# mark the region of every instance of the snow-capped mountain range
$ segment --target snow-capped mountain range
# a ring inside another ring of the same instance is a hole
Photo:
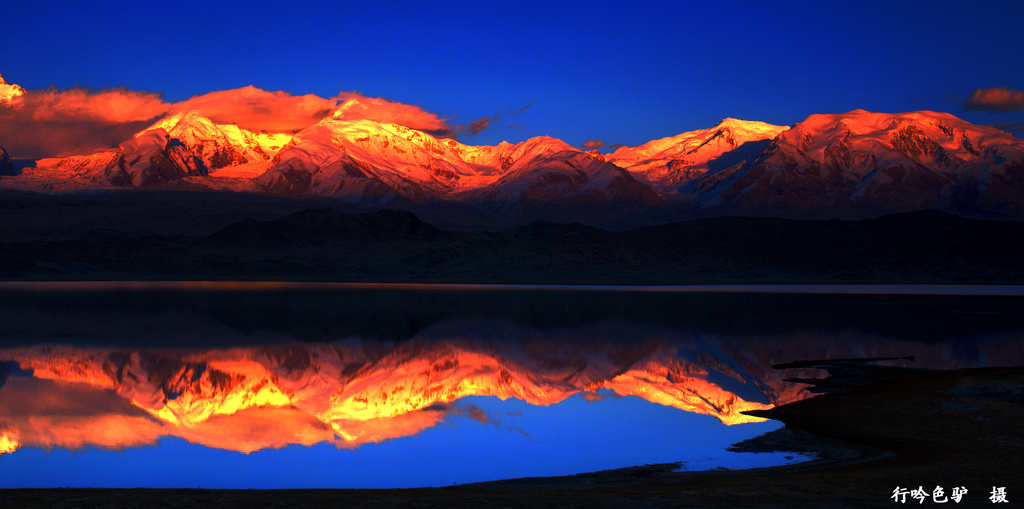
[[[859,217],[895,212],[936,208],[959,212],[993,212],[1021,218],[1024,190],[1024,141],[997,129],[970,124],[949,114],[924,111],[895,114],[883,114],[856,110],[845,114],[813,115],[776,136],[764,151],[738,165],[688,181],[686,186],[703,209],[719,207],[756,213],[769,210],[795,213],[800,210],[818,210],[818,215]]]
[[[455,204],[494,216],[525,207],[544,218],[544,210],[573,209],[655,210],[668,215],[758,215],[847,219],[934,208],[968,215],[1024,218],[1024,141],[991,127],[977,126],[946,114],[926,111],[892,114],[856,110],[841,114],[814,115],[790,127],[727,118],[716,126],[602,154],[585,151],[546,135],[515,144],[471,146],[399,125],[345,118],[353,98],[324,120],[294,133],[251,132],[232,124],[218,124],[191,111],[160,120],[112,150],[95,154],[40,160],[16,176],[0,178],[0,187],[41,191],[128,187],[164,187],[229,190],[327,198],[341,203],[369,207],[407,207]],[[0,100],[13,101],[25,93],[22,88],[0,81]],[[1,173],[15,173],[5,158]]]

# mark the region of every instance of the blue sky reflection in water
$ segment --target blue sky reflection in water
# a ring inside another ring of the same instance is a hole
[[[802,386],[783,381],[787,377],[815,374],[772,370],[771,365],[805,359],[914,356],[897,364],[926,368],[1024,365],[1022,297],[1001,287],[995,296],[973,288],[972,295],[834,293],[578,291],[574,290],[278,286],[253,292],[242,286],[86,288],[21,285],[0,287],[0,435],[18,440],[22,447],[0,456],[1,486],[380,487],[440,485],[522,476],[560,475],[650,463],[685,461],[685,469],[757,466],[783,457],[743,456],[723,451],[728,445],[778,427],[774,423],[722,425],[742,418],[741,410],[806,398]]]
[[[309,446],[293,445],[278,449],[266,449],[247,454],[193,444],[176,437],[162,437],[156,446],[129,447],[121,451],[23,448],[0,457],[0,467],[5,473],[0,487],[142,487],[263,488],[383,488],[437,486],[519,477],[564,475],[643,464],[684,461],[683,469],[748,468],[798,461],[806,457],[782,453],[732,453],[724,450],[731,444],[781,427],[781,423],[769,422],[725,426],[712,417],[685,412],[632,397],[620,397],[603,390],[601,401],[588,401],[577,395],[555,405],[540,408],[517,400],[502,401],[489,397],[471,397],[460,400],[484,411],[492,421],[484,424],[466,415],[453,416],[418,434],[345,450],[326,443]]]

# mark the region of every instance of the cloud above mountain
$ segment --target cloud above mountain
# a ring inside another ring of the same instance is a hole
[[[334,98],[324,98],[311,94],[297,96],[281,91],[266,91],[253,86],[247,86],[240,88],[213,92],[193,97],[189,99],[169,106],[169,111],[173,113],[195,111],[219,124],[236,124],[240,127],[254,131],[289,132],[309,126],[330,115],[340,102]]]
[[[158,94],[122,89],[112,89],[96,91],[83,88],[64,90],[52,88],[28,93],[9,103],[0,104],[0,143],[15,157],[36,158],[88,153],[115,146],[166,114],[170,107]]]
[[[492,117],[487,116],[472,122],[468,126],[468,130],[470,135],[475,135],[487,128],[490,124],[492,120]],[[497,119],[501,116],[496,115]]]
[[[33,92],[22,97],[28,104],[22,105],[31,107],[32,118],[36,120],[57,121],[72,119],[83,121],[124,122],[148,120],[167,112],[167,104],[161,99],[160,95],[143,91],[133,91],[121,88],[96,91],[80,88],[66,90],[50,89]]]
[[[1012,112],[1013,111],[1024,110],[1024,92],[1006,87],[997,87],[975,90],[964,102],[964,111]]]
[[[294,133],[329,116],[347,120],[366,120],[400,125],[425,132],[439,138],[453,138],[459,135],[473,136],[494,125],[496,121],[515,116],[527,110],[531,105],[481,118],[466,125],[454,125],[446,119],[417,105],[407,104],[379,97],[370,97],[356,91],[342,91],[332,97],[322,97],[314,94],[298,95],[283,91],[269,91],[251,86],[211,92],[173,103],[165,101],[159,93],[129,90],[125,88],[94,90],[87,88],[35,90],[0,101],[0,144],[15,158],[35,159],[87,154],[114,148],[166,116],[193,111],[219,124],[234,124],[244,129],[256,132]]]
[[[167,115],[194,111],[220,124],[234,124],[251,131],[292,132],[305,128],[329,116],[353,120],[362,119],[395,124],[427,132],[438,137],[455,137],[456,131],[446,120],[418,106],[344,91],[333,97],[325,98],[313,94],[297,95],[282,91],[268,91],[252,86],[211,92],[176,103],[168,103],[158,94],[121,88],[95,91],[87,88],[64,90],[54,88],[32,91],[11,101],[0,103],[0,144],[15,158],[39,158],[86,154],[114,147]]]
[[[474,136],[486,129],[492,126],[495,122],[516,116],[524,112],[531,107],[530,103],[520,108],[507,111],[504,115],[500,112],[493,115],[483,117],[471,122],[467,125],[462,125],[454,126],[454,130],[459,133],[466,133],[470,136]],[[522,129],[522,126],[514,125],[510,124],[504,127]]]

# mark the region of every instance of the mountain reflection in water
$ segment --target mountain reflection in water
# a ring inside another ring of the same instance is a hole
[[[246,453],[289,446],[326,443],[349,449],[415,434],[460,417],[490,425],[507,419],[473,397],[513,398],[533,406],[556,405],[574,396],[595,402],[608,397],[633,396],[663,406],[708,415],[728,425],[759,421],[740,412],[792,402],[810,396],[803,385],[783,381],[790,376],[814,376],[813,370],[773,370],[772,365],[796,360],[875,357],[915,357],[891,363],[929,369],[1024,364],[1019,318],[999,311],[1018,305],[1017,298],[994,300],[916,296],[735,296],[632,293],[432,291],[409,289],[343,291],[275,290],[215,289],[27,292],[8,290],[0,295],[3,342],[0,346],[0,454],[25,448],[115,449],[154,444],[169,436],[194,444]],[[921,338],[914,322],[929,318],[943,333]],[[628,428],[630,416],[618,416],[628,434],[645,432]],[[820,309],[833,309],[831,318],[823,318]]]

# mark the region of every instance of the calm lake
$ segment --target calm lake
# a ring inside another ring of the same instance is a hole
[[[892,357],[881,364],[937,369],[1024,365],[1024,287],[828,286],[635,288],[241,283],[0,283],[0,487],[65,487],[342,488],[439,486],[517,477],[563,475],[653,463],[682,462],[682,469],[747,468],[807,460],[796,453],[751,454],[726,451],[729,445],[782,427],[741,413],[811,397],[804,386],[783,379],[824,375],[815,369],[774,370],[773,365],[803,360]]]

